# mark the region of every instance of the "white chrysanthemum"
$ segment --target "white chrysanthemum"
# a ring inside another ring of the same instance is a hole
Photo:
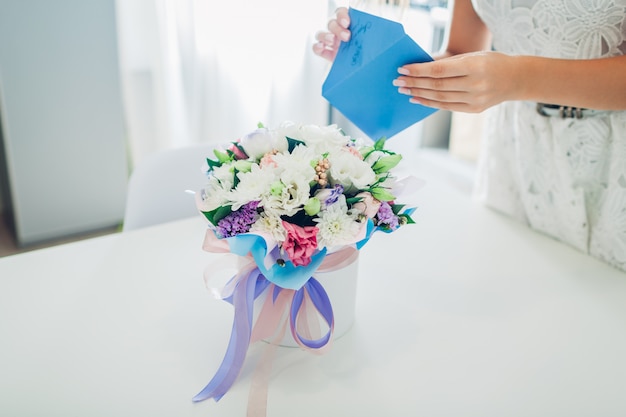
[[[300,125],[289,122],[285,122],[276,129],[278,135],[287,137],[304,142],[306,146],[321,154],[330,150],[342,147],[346,145],[351,140],[349,136],[344,135],[336,125],[325,126],[311,125]]]
[[[313,125],[302,125],[299,130],[299,135],[298,139],[304,142],[309,147],[315,150],[319,153],[323,153],[345,147],[351,140],[349,136],[344,135],[336,125],[323,126]]]
[[[355,156],[346,149],[342,149],[337,152],[333,152],[328,155],[330,166],[331,184],[342,184],[347,190],[353,187],[360,189],[366,188],[376,181],[376,175],[369,164]]]
[[[229,197],[232,203],[232,211],[238,210],[241,206],[253,201],[260,201],[263,194],[267,193],[271,186],[271,184],[277,180],[276,173],[270,166],[262,169],[257,165],[252,165],[250,172],[241,172],[237,174],[239,182],[236,188],[230,193]]]
[[[309,179],[296,170],[287,170],[282,172],[281,176],[280,187],[274,186],[271,192],[266,193],[261,200],[261,204],[267,212],[273,215],[278,216],[284,215],[291,216],[295,215],[304,205],[308,200],[310,196],[310,190]]]
[[[232,187],[234,180],[234,170],[232,164],[226,163],[219,167],[214,167],[209,176],[209,177],[214,179],[225,184],[229,184]],[[225,188],[225,185],[222,187]]]
[[[207,212],[214,210],[221,206],[229,204],[229,194],[233,185],[233,182],[227,178],[221,180],[215,176],[210,176],[206,185],[200,192],[200,200],[198,208],[202,211]]]
[[[298,176],[306,179],[306,181],[311,181],[315,174],[315,170],[312,164],[316,163],[320,157],[314,150],[308,147],[299,145],[290,153],[281,153],[273,156],[273,160],[277,165],[277,169],[281,174],[281,178],[284,181],[294,176]],[[286,173],[286,177],[282,178],[283,173]]]
[[[288,137],[294,139],[299,140],[300,136],[299,132],[300,126],[294,123],[289,121],[285,121],[280,124],[275,130],[277,135],[283,137]]]
[[[350,244],[355,242],[361,227],[356,215],[348,212],[345,204],[345,200],[337,202],[318,214],[318,218],[314,219],[317,224],[318,232],[317,236],[319,249],[324,247],[331,248],[337,246]]]
[[[239,144],[244,150],[250,159],[257,161],[266,154],[275,150],[282,152],[286,151],[288,148],[288,143],[284,135],[280,135],[276,131],[265,128],[260,128],[242,137]]]
[[[277,216],[272,215],[266,212],[262,212],[257,220],[251,227],[250,232],[262,232],[271,235],[273,239],[277,242],[282,242],[285,240],[286,234],[285,230],[282,224],[282,220]]]

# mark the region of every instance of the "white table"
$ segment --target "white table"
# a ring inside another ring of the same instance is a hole
[[[626,416],[626,274],[530,230],[473,202],[459,178],[429,159],[413,161],[417,174],[428,182],[418,195],[417,224],[390,235],[377,234],[362,251],[355,326],[324,357],[295,349],[279,348],[269,387],[268,416],[508,416]],[[111,235],[0,259],[0,416],[244,416],[254,361],[260,354],[263,344],[254,345],[238,382],[220,402],[191,403],[191,399],[209,380],[222,360],[230,333],[233,308],[225,302],[214,300],[205,289],[202,275],[204,267],[217,256],[200,250],[205,228],[200,217],[126,233]]]

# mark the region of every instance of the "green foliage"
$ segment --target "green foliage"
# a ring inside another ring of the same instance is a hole
[[[382,137],[376,141],[374,145],[374,150],[380,151],[384,150],[384,146],[386,142],[386,137]]]
[[[406,214],[401,214],[397,216],[400,217],[398,218],[404,219],[404,224],[415,224],[415,222],[410,215]]]
[[[400,212],[405,206],[404,204],[391,204],[390,207],[395,215],[398,215]]]
[[[385,188],[380,186],[374,186],[370,188],[370,192],[374,198],[380,201],[391,201],[395,199],[394,195]]]
[[[230,156],[228,152],[223,152],[217,149],[214,149],[213,152],[217,159],[221,164],[227,163],[231,161],[233,157],[232,156],[232,151]]]
[[[347,197],[346,200],[347,205],[351,207],[353,205],[363,200],[363,198],[361,197]]]
[[[306,144],[302,141],[295,139],[287,137],[286,137],[288,144],[288,152],[291,153],[292,153],[295,148],[299,145],[304,145]]]
[[[398,164],[403,157],[399,154],[391,154],[380,157],[372,166],[372,168],[375,173],[378,174],[384,173],[389,171],[393,168],[398,165]]]
[[[213,170],[213,169],[221,166],[223,164],[218,161],[212,160],[208,158],[206,158],[206,161],[209,167],[209,170]]]
[[[238,174],[239,170],[236,169],[238,168],[233,167],[233,189],[236,188],[240,181],[237,174]]]
[[[211,211],[207,212],[202,212],[207,219],[210,223],[216,226],[218,222],[232,212],[232,206],[228,205],[229,206],[221,206]]]

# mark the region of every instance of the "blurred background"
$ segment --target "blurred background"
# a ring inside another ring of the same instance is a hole
[[[145,157],[161,150],[199,144],[229,142],[254,129],[259,122],[272,126],[285,120],[319,124],[337,123],[354,136],[361,134],[323,99],[320,88],[331,65],[312,54],[315,33],[324,28],[337,6],[351,6],[401,22],[407,31],[426,51],[434,53],[443,45],[449,16],[447,0],[347,1],[322,0],[305,2],[282,0],[0,0],[0,216],[0,256],[119,230],[123,219],[128,178]],[[475,160],[480,127],[479,118],[439,112],[390,139],[390,147],[408,153],[425,147],[439,149],[471,165]]]

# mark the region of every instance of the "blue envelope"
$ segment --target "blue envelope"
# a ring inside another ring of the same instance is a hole
[[[389,138],[438,110],[409,102],[409,97],[398,92],[392,81],[399,76],[397,69],[405,64],[432,61],[431,57],[406,34],[401,24],[351,8],[349,11],[351,38],[348,42],[341,43],[335,60],[322,88],[322,95],[349,120],[372,139],[376,140],[382,137]]]

